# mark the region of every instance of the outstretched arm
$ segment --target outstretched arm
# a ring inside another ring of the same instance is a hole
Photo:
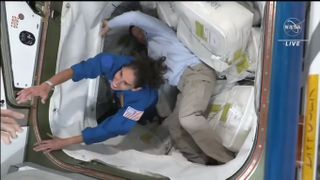
[[[134,115],[132,113],[130,119],[127,117],[131,115],[124,109],[120,109],[116,114],[110,117],[96,127],[89,127],[82,131],[82,135],[70,137],[71,138],[58,138],[54,137],[53,139],[47,140],[42,141],[34,145],[34,151],[39,151],[48,152],[56,150],[62,149],[67,146],[74,144],[78,144],[83,142],[88,145],[88,144],[97,143],[119,135],[125,135],[136,125],[136,121],[140,118],[139,114]],[[142,114],[144,112],[141,112],[141,116]]]
[[[83,142],[83,140],[82,135],[77,135],[79,136],[75,136],[68,138],[54,138],[50,140],[45,140],[38,143],[34,144],[35,147],[33,149],[34,151],[39,152],[39,151],[48,152],[56,150],[62,149],[67,146],[74,144],[79,144]]]
[[[52,77],[47,81],[39,85],[24,89],[17,93],[18,97],[16,99],[18,103],[23,103],[29,101],[33,97],[37,96],[41,97],[41,101],[43,104],[47,100],[49,92],[53,89],[54,86],[61,84],[66,81],[70,79],[74,81],[79,81],[84,78],[95,78],[101,74],[109,72],[112,66],[114,59],[114,55],[109,55],[99,54],[94,57],[86,60],[74,65],[70,68],[60,72]]]
[[[137,26],[143,29],[145,32],[150,33],[154,33],[159,34],[157,33],[165,34],[169,34],[167,33],[174,35],[174,33],[166,24],[162,22],[158,19],[149,15],[143,13],[139,11],[129,11],[131,12],[127,12],[115,17],[109,21],[105,20],[103,21],[102,30],[100,34],[103,36],[110,30],[108,29],[121,28],[128,28],[132,25]]]
[[[18,92],[18,96],[16,99],[18,104],[26,102],[29,100],[31,100],[31,98],[36,96],[41,97],[41,102],[44,104],[48,97],[49,92],[53,89],[53,87],[66,81],[72,78],[73,76],[73,70],[70,68],[69,68],[55,75],[48,80],[50,82],[45,82],[39,85],[24,89]]]
[[[101,142],[113,137],[115,137],[119,135],[124,135],[131,131],[131,130],[136,124],[136,120],[129,119],[125,114],[126,110],[126,109],[122,108],[121,107],[116,114],[103,121],[103,122],[96,127],[89,127],[85,129],[82,131],[83,141],[87,144],[89,144]]]

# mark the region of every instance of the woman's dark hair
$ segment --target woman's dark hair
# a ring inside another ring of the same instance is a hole
[[[157,60],[155,60],[143,54],[139,55],[140,54],[135,53],[135,60],[131,63],[126,66],[134,70],[134,73],[136,77],[135,83],[135,87],[133,88],[142,87],[145,85],[147,85],[151,87],[156,89],[160,87],[165,81],[164,77],[163,76],[166,72],[168,68],[165,64],[164,62],[166,58],[162,57]]]

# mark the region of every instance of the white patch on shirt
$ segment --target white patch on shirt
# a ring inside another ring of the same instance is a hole
[[[127,118],[132,120],[137,121],[140,119],[144,112],[145,111],[139,111],[129,106],[124,113],[123,116]]]

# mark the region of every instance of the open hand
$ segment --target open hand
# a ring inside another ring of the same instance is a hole
[[[65,141],[66,140],[59,138],[55,137],[52,139],[48,140],[44,140],[38,143],[34,144],[34,146],[33,150],[37,152],[41,151],[44,152],[48,152],[61,149],[65,146],[66,146]]]
[[[26,102],[30,100],[34,97],[37,96],[41,97],[41,102],[44,104],[48,98],[48,95],[51,90],[51,88],[48,84],[44,83],[38,86],[35,86],[28,88],[22,90],[17,93],[17,95],[18,95],[16,99],[18,104]]]
[[[11,138],[16,138],[17,136],[16,132],[22,132],[23,130],[16,121],[16,119],[22,119],[24,118],[24,114],[7,109],[1,109],[1,140],[6,144],[10,144],[11,142]]]

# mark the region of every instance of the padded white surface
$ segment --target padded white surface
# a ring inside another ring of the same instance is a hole
[[[56,71],[59,72],[70,67],[74,64],[86,59],[92,57],[101,52],[102,46],[102,39],[99,35],[102,19],[110,16],[111,13],[115,8],[113,4],[118,5],[120,2],[113,3],[109,2],[70,2],[64,1],[62,10],[60,44],[58,54],[58,62]],[[99,79],[87,79],[76,83],[70,80],[57,87],[56,88],[51,98],[49,116],[51,129],[54,135],[61,137],[67,137],[81,134],[82,129],[89,126],[96,126],[95,110],[96,94]]]
[[[12,64],[12,69],[14,82],[14,86],[20,88],[26,88],[32,86],[35,67],[35,63],[37,58],[38,52],[38,45],[40,41],[41,17],[33,12],[29,7],[26,2],[9,2],[5,2],[6,9],[7,23],[9,39],[11,60]],[[19,38],[21,31],[26,31],[33,34],[34,38],[34,44],[30,45],[23,44]]]
[[[1,140],[1,177],[7,174],[10,166],[13,165],[18,164],[23,162],[24,158],[25,149],[27,141],[27,135],[29,128],[27,127],[22,127],[23,131],[22,133],[17,133],[18,137],[16,139],[12,139],[12,143],[8,145],[3,143]]]

